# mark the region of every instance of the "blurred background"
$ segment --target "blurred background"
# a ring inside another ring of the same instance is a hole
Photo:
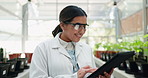
[[[53,29],[59,24],[59,14],[62,9],[68,5],[75,5],[81,7],[87,13],[88,17],[88,21],[89,26],[86,31],[86,32],[82,38],[81,41],[86,43],[92,47],[95,56],[94,58],[97,66],[99,67],[107,61],[111,59],[116,53],[128,51],[134,51],[137,53],[133,57],[124,62],[118,67],[121,70],[114,70],[112,78],[148,78],[148,73],[147,75],[148,69],[148,0],[0,0],[0,72],[0,78],[10,78],[14,77],[19,78],[29,78],[29,64],[27,64],[31,62],[32,55],[36,46],[43,41],[49,39],[53,38],[52,33]],[[24,69],[28,69],[25,72]],[[11,64],[9,65],[5,63]],[[22,72],[23,74],[19,73]]]
[[[6,48],[7,52],[12,53],[29,52],[33,52],[36,45],[40,43],[40,42],[53,37],[51,33],[54,28],[59,24],[58,17],[59,13],[61,9],[68,5],[76,5],[82,8],[87,12],[88,16],[88,24],[90,25],[82,39],[82,41],[86,42],[87,43],[93,48],[96,43],[103,42],[113,42],[113,43],[124,40],[133,40],[138,36],[143,36],[147,31],[147,18],[145,18],[147,14],[147,12],[146,8],[147,0],[137,0],[131,1],[133,0],[0,0],[0,47]],[[113,5],[114,1],[116,1],[117,5],[115,6]],[[114,21],[118,19],[120,20],[116,21]]]

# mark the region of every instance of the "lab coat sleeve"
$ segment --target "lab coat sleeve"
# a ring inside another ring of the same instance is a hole
[[[47,73],[49,72],[48,69],[49,71],[47,64],[48,66],[47,61],[47,57],[46,59],[47,55],[45,52],[45,49],[44,48],[40,48],[40,46],[37,46],[33,54],[32,60],[30,68],[29,78],[77,78],[77,73],[75,73],[71,75],[58,75],[54,77],[51,77],[50,74]],[[62,71],[61,69],[60,71]]]

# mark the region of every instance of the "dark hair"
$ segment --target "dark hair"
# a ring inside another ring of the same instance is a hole
[[[64,22],[62,23],[67,22],[71,22],[75,17],[80,16],[86,16],[87,18],[87,15],[84,10],[79,7],[71,5],[66,7],[60,12],[59,18],[59,22]],[[53,36],[55,37],[58,33],[63,31],[60,26],[59,24],[52,32]]]

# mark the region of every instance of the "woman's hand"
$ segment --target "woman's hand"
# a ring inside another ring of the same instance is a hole
[[[78,78],[84,78],[84,76],[88,73],[92,73],[98,69],[96,68],[92,68],[89,66],[84,66],[86,67],[82,67],[82,68],[78,70],[77,75],[78,73]],[[110,78],[112,73],[113,73],[114,68],[113,70],[112,68],[112,71],[109,73],[104,72],[104,76],[100,75],[97,77],[95,78]]]
[[[100,75],[99,76],[98,78],[110,78],[111,76],[111,75],[105,72],[104,71],[104,76]]]
[[[78,73],[78,78],[82,78],[86,75],[84,74],[91,73],[92,73],[97,70],[96,68],[92,68],[89,66],[84,66],[86,67],[82,67],[82,68],[78,70],[77,75]]]
[[[112,73],[113,73],[114,68],[113,68],[110,73],[108,73],[104,72],[104,76],[100,75],[98,75],[100,76],[96,78],[110,78]]]

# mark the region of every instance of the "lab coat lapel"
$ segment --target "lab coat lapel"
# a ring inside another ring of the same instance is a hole
[[[52,47],[54,49],[58,49],[58,52],[69,58],[71,58],[67,51],[66,50],[60,43],[58,39],[58,37],[59,33],[55,38],[53,42],[54,43]]]
[[[63,48],[65,47],[60,46],[58,50],[59,52],[69,58],[71,58],[67,51],[65,51],[67,50]]]

